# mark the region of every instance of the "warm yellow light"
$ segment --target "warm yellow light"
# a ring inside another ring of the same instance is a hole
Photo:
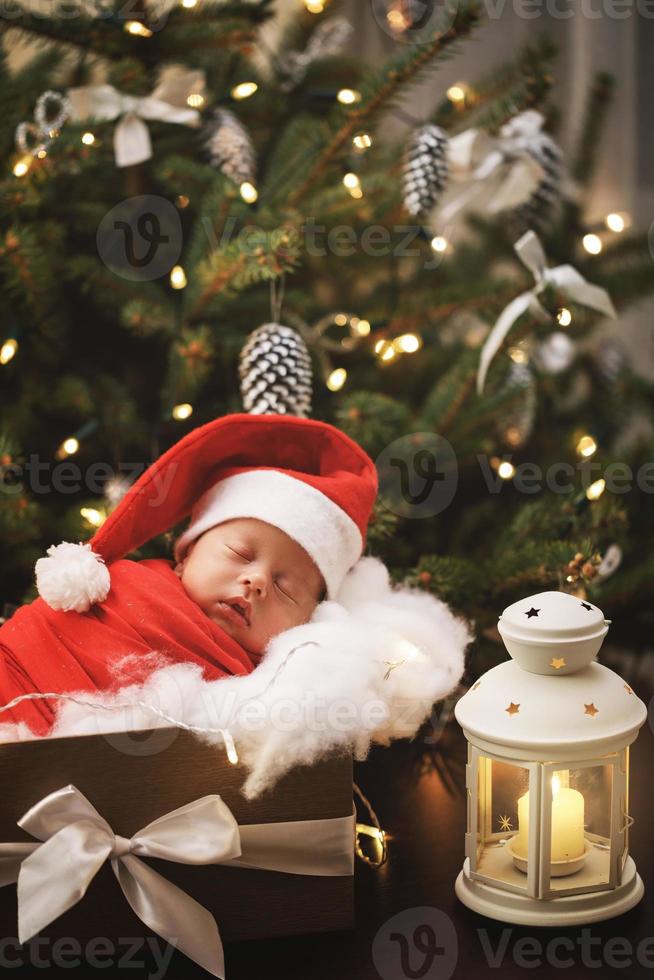
[[[81,135],[81,140],[84,145],[93,145],[95,142],[95,135],[91,132],[86,132]]]
[[[42,148],[38,150],[36,155],[38,159],[44,159],[47,155],[47,151],[43,148]]]
[[[251,204],[255,202],[258,198],[258,192],[255,186],[251,182],[245,181],[240,186],[240,193],[242,198],[246,203]]]
[[[557,795],[560,789],[560,779],[555,773],[552,778],[552,793],[555,797]]]
[[[199,93],[192,93],[187,96],[187,104],[191,107],[195,108],[199,108],[204,105],[205,99],[203,95]]]
[[[569,309],[563,307],[558,310],[557,315],[557,320],[560,325],[564,327],[570,325],[572,319],[572,315]]]
[[[182,0],[182,6],[188,9],[190,9],[196,6],[197,2],[197,0]]]
[[[439,253],[442,253],[446,251],[448,247],[448,241],[445,237],[437,235],[431,241],[431,246],[433,250]]]
[[[16,162],[13,168],[13,174],[17,177],[23,177],[29,171],[31,163],[31,156],[26,155]]]
[[[372,146],[372,139],[370,135],[366,133],[359,133],[353,137],[352,141],[354,146],[358,151],[362,152]]]
[[[412,353],[418,350],[422,343],[421,338],[415,334],[409,333],[400,336],[393,342],[396,350],[405,353]]]
[[[58,454],[65,456],[71,455],[75,453],[79,450],[79,441],[74,437],[68,437],[61,445],[59,449]]]
[[[18,344],[16,340],[11,338],[4,342],[0,350],[0,365],[5,365],[10,362],[15,355],[18,348]]]
[[[341,104],[350,105],[355,103],[361,100],[361,94],[359,91],[347,88],[342,88],[337,94],[337,99]]]
[[[236,100],[243,100],[252,96],[258,89],[257,83],[250,81],[246,81],[238,84],[231,89],[231,96]]]
[[[598,447],[596,442],[592,436],[588,435],[584,435],[578,442],[576,448],[578,454],[584,457],[590,457],[595,453]]]
[[[354,332],[359,336],[368,336],[371,330],[371,325],[369,321],[365,319],[359,319],[355,324],[353,321],[352,325]]]
[[[502,461],[498,468],[498,474],[502,479],[507,480],[512,478],[515,474],[515,467],[508,461]]]
[[[360,181],[358,175],[352,172],[349,172],[344,175],[343,180],[343,184],[349,189],[356,188],[360,186]]]
[[[393,31],[399,33],[405,30],[410,24],[410,22],[400,10],[396,9],[392,9],[387,12],[386,18],[389,25]]]
[[[326,382],[328,389],[334,392],[340,390],[343,386],[347,377],[346,369],[342,368],[335,368],[329,375]]]
[[[601,239],[595,234],[589,233],[584,236],[582,242],[584,249],[589,253],[595,255],[600,253],[603,247]]]
[[[325,7],[324,0],[304,0],[307,11],[314,14],[318,14],[323,12]]]
[[[182,403],[175,406],[172,410],[172,417],[176,420],[184,420],[190,417],[193,412],[193,406],[188,403]]]
[[[334,323],[339,326],[345,326],[348,321],[348,316],[344,313],[339,313],[334,316]]]
[[[141,21],[130,20],[125,23],[124,29],[129,33],[136,36],[140,36],[146,38],[153,36],[153,32],[145,25]]]
[[[460,83],[450,86],[447,90],[446,94],[448,99],[455,104],[459,105],[465,102],[466,96],[466,87]]]
[[[628,221],[628,216],[623,212],[612,212],[607,215],[605,221],[608,228],[612,231],[618,233],[622,232],[627,227]]]
[[[170,284],[172,288],[177,290],[185,288],[187,285],[187,279],[183,266],[177,265],[172,268],[170,275]]]
[[[602,477],[589,486],[586,492],[586,495],[589,500],[594,500],[599,499],[605,490],[606,482]]]
[[[177,198],[177,204],[180,209],[184,209],[189,206],[190,202],[190,198],[186,195],[180,194]]]
[[[350,196],[355,199],[361,199],[363,196],[363,191],[360,185],[349,189]]]
[[[515,363],[520,364],[524,364],[528,362],[528,357],[525,351],[518,347],[511,347],[508,352],[510,357]]]
[[[82,507],[80,510],[80,515],[91,525],[95,527],[99,527],[104,523],[106,516],[100,511],[94,508]]]

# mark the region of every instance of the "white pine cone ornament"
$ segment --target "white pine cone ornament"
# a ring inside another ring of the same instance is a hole
[[[438,201],[445,187],[448,175],[447,150],[447,135],[441,128],[433,124],[425,124],[413,133],[405,151],[403,171],[404,206],[413,217],[419,217],[429,211]]]
[[[564,161],[562,151],[547,133],[539,133],[528,142],[527,151],[543,169],[544,177],[528,200],[514,211],[515,234],[521,234],[530,229],[539,232],[551,222],[560,199],[564,172]]]
[[[312,368],[310,355],[304,340],[295,329],[276,323],[266,323],[250,334],[241,352],[239,360],[239,372],[243,404],[246,411],[252,414],[284,414],[305,417],[311,414],[312,384]]]
[[[219,169],[239,186],[245,182],[255,183],[256,161],[254,149],[249,134],[238,118],[229,109],[217,109],[205,130],[205,145],[212,166]]]

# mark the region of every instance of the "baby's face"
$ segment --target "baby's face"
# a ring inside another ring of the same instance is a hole
[[[315,563],[300,545],[278,528],[257,519],[241,518],[227,521],[209,530],[192,543],[183,561],[176,568],[186,592],[203,610],[207,615],[250,652],[262,653],[273,636],[310,619],[324,589],[324,581]],[[239,599],[245,611],[239,612],[237,607]]]

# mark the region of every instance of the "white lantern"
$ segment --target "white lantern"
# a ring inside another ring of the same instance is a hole
[[[586,924],[619,915],[633,907],[644,894],[643,883],[628,852],[629,828],[634,821],[628,812],[628,749],[647,717],[646,706],[617,674],[595,660],[610,625],[599,608],[568,593],[544,592],[508,606],[497,625],[511,658],[483,675],[456,704],[455,715],[468,740],[466,857],[454,889],[463,904],[489,917],[510,923],[541,926]]]

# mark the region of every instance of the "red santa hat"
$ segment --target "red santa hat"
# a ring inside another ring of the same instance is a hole
[[[47,556],[36,561],[36,582],[40,596],[55,610],[85,612],[93,603],[105,600],[111,587],[109,565],[190,516],[190,524],[175,545],[175,557],[181,561],[191,542],[215,525],[237,517],[259,518],[281,529],[305,549],[324,576],[328,598],[333,599],[346,575],[361,556],[378,486],[375,464],[357,444],[337,428],[317,420],[289,416],[230,414],[193,430],[162,455],[135,482],[88,544],[64,542],[48,549]]]

